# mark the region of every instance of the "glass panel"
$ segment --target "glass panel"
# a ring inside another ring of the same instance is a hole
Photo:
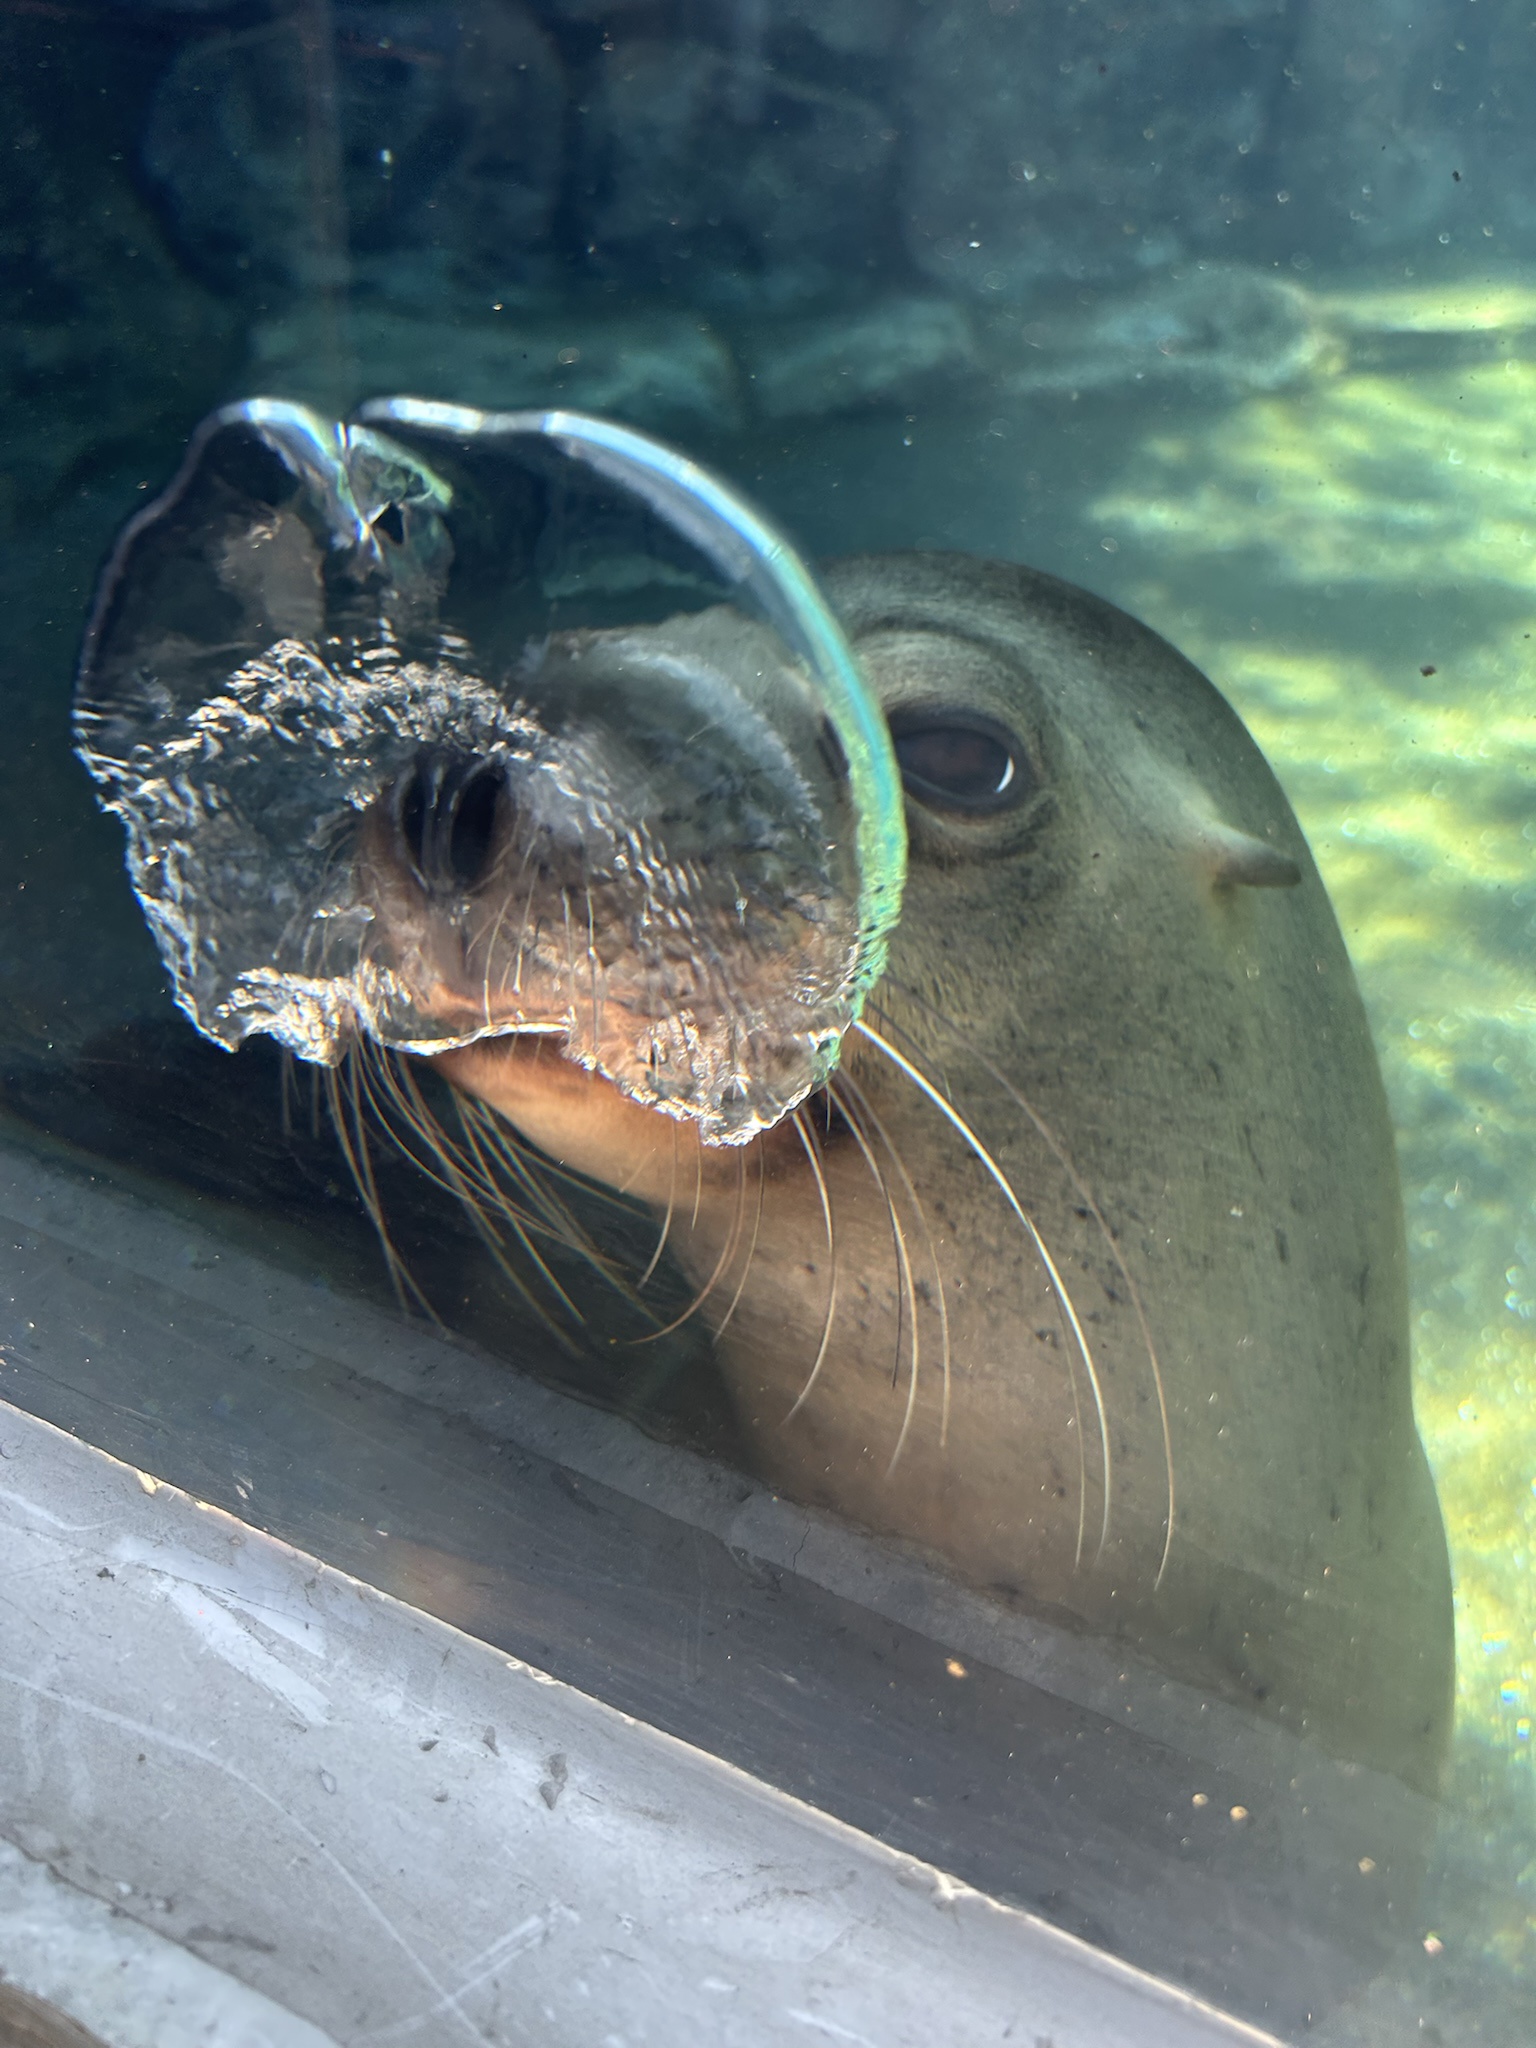
[[[118,5],[3,14],[6,701],[3,1066],[15,1309],[1,1391],[892,1840],[1267,2023],[1343,2042],[1527,2038],[1536,1957],[1533,1532],[1532,762],[1530,24],[1510,0],[1135,0],[1045,8],[999,0],[572,0]],[[602,905],[536,989],[524,963],[523,784],[556,791],[584,893],[603,804],[689,863],[690,892]],[[71,676],[99,586],[79,737],[134,840],[134,880],[71,752]],[[279,641],[306,662],[294,737],[242,723]],[[752,912],[773,943],[703,943]]]

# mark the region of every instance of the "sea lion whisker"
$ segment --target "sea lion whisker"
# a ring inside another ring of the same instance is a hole
[[[402,1307],[409,1311],[413,1300],[433,1323],[438,1321],[432,1305],[398,1253],[390,1233],[378,1191],[356,1094],[355,1062],[357,1047],[349,1048],[346,1062],[351,1078],[350,1103],[336,1068],[326,1067],[323,1073],[323,1086],[332,1125],[352,1179],[379,1240],[394,1291]]]
[[[1056,1263],[1035,1223],[1020,1203],[1011,1182],[965,1118],[911,1062],[860,1018],[852,1026],[900,1069],[953,1126],[995,1182],[1027,1232],[1043,1264],[1057,1300],[1069,1323],[1091,1385],[1101,1440],[1104,1492],[1103,1512],[1099,1544],[1094,1558],[1097,1563],[1108,1543],[1112,1486],[1112,1458],[1102,1386],[1077,1310]]]
[[[377,1087],[364,1068],[363,1083],[376,1122],[431,1184],[451,1195],[469,1217],[478,1235],[493,1248],[499,1240],[488,1210],[499,1212],[515,1230],[519,1221],[494,1185],[476,1170],[473,1160],[466,1163],[423,1101],[413,1106],[386,1060],[381,1060],[376,1071]],[[407,1131],[415,1136],[426,1156],[407,1140],[391,1120],[385,1102],[380,1100],[379,1087]]]
[[[573,996],[577,981],[577,967],[574,923],[572,915],[569,889],[563,885],[560,892],[561,907],[566,943],[566,963],[567,987]]]
[[[724,1246],[708,1279],[696,1293],[686,1309],[670,1323],[632,1342],[648,1343],[671,1334],[692,1318],[702,1307],[721,1280],[734,1259],[741,1233],[745,1210],[745,1172],[740,1147],[736,1147],[737,1187],[735,1210]],[[702,1161],[699,1162],[699,1180],[702,1188]]]
[[[717,1338],[723,1333],[733,1317],[741,1299],[756,1253],[762,1223],[766,1175],[761,1141],[753,1149],[758,1167],[757,1196],[753,1226],[741,1272],[730,1303],[714,1332]]]
[[[519,1168],[516,1175],[533,1208],[523,1208],[513,1199],[481,1144],[482,1124],[472,1128],[463,1097],[454,1096],[456,1115],[468,1155],[458,1147],[423,1097],[412,1068],[391,1055],[382,1073],[403,1116],[442,1166],[446,1181],[433,1175],[493,1234],[492,1214],[503,1217],[536,1262],[547,1273],[544,1260],[529,1241],[528,1232],[537,1231],[602,1268],[605,1263],[567,1210],[529,1174]]]
[[[511,993],[520,997],[522,990],[522,970],[525,957],[534,897],[539,876],[535,873],[531,876],[525,898],[517,943],[511,964],[512,971]],[[524,851],[523,864],[518,877],[519,881],[532,863],[533,849],[531,843]],[[508,969],[503,969],[500,992],[504,997],[508,992]]]
[[[484,1018],[488,1028],[494,1024],[491,1008],[491,972],[495,954],[496,943],[507,917],[511,902],[511,895],[509,890],[504,896],[495,921],[484,942],[484,971],[482,981],[482,1005]]]
[[[530,1200],[543,1201],[551,1205],[551,1213],[570,1214],[548,1184],[557,1180],[631,1216],[641,1208],[624,1190],[587,1179],[525,1143],[513,1122],[478,1100],[457,1091],[456,1109],[460,1115],[473,1114],[478,1131],[527,1191]]]
[[[897,1173],[918,1220],[934,1275],[941,1340],[942,1395],[940,1440],[941,1449],[947,1445],[951,1405],[952,1373],[952,1352],[948,1306],[943,1273],[934,1239],[920,1196],[886,1127],[863,1090],[849,1073],[834,1076],[840,1104],[845,1091],[857,1105],[860,1115],[877,1136]]]
[[[482,1130],[461,1116],[460,1125],[475,1181],[484,1188],[491,1207],[521,1232],[535,1229],[570,1250],[586,1255],[589,1251],[572,1219],[547,1192],[518,1177],[532,1207],[525,1209],[515,1200],[498,1175],[496,1162],[486,1154]]]
[[[885,1476],[891,1478],[905,1444],[915,1407],[920,1343],[912,1268],[900,1216],[888,1182],[868,1142],[856,1103],[840,1096],[837,1103],[885,1202],[892,1235],[899,1287],[892,1379],[893,1389],[899,1382],[902,1352],[903,1313],[906,1319],[910,1362],[908,1393],[901,1427]]]
[[[595,1250],[565,1204],[542,1179],[533,1162],[507,1141],[495,1117],[478,1104],[459,1099],[455,1105],[465,1140],[499,1203],[511,1201],[503,1176],[509,1176],[530,1205],[529,1211],[520,1211],[529,1227],[539,1228],[569,1248],[590,1256],[598,1263]]]
[[[591,1042],[594,1047],[600,1046],[602,1041],[602,998],[596,937],[596,915],[590,882],[583,884],[587,913],[588,946],[587,951],[592,1013]]]
[[[469,1210],[471,1220],[499,1271],[533,1312],[572,1356],[580,1355],[578,1346],[550,1312],[508,1257],[500,1236],[472,1206]],[[578,1325],[585,1325],[586,1317],[561,1284],[514,1215],[508,1210],[507,1220],[523,1251],[534,1265],[546,1285]]]
[[[889,1187],[869,1144],[854,1104],[839,1098],[838,1106],[846,1128],[853,1138],[873,1182],[886,1208],[887,1220],[891,1232],[893,1259],[899,1274],[900,1256],[900,1236]],[[902,1348],[902,1323],[904,1298],[898,1286],[897,1299],[897,1327],[892,1353],[891,1384],[894,1389],[899,1383]]]
[[[548,1187],[529,1169],[518,1148],[505,1142],[507,1135],[497,1118],[481,1105],[454,1093],[455,1117],[470,1153],[475,1172],[496,1206],[503,1206],[511,1200],[505,1181],[509,1174],[530,1206],[517,1211],[526,1225],[541,1228],[560,1241],[582,1248],[573,1235],[574,1220]],[[412,1075],[410,1079],[411,1092],[430,1117]]]
[[[280,1059],[280,1130],[285,1139],[292,1140],[296,1130],[294,1113],[300,1101],[300,1062],[295,1054],[283,1047]],[[316,1142],[320,1139],[322,1099],[322,1067],[306,1060],[302,1065],[307,1089],[309,1109],[308,1125],[310,1139]]]
[[[653,1323],[656,1317],[627,1280],[615,1260],[605,1256],[568,1207],[542,1180],[543,1160],[530,1153],[520,1158],[516,1150],[503,1144],[494,1117],[461,1097],[456,1103],[465,1135],[478,1167],[494,1190],[497,1207],[516,1225],[518,1218],[526,1230],[538,1230],[589,1264],[606,1283],[645,1318]],[[495,1160],[487,1157],[487,1145],[500,1156],[507,1170],[513,1173],[540,1215],[528,1214],[517,1209],[496,1177]]]
[[[674,1215],[677,1172],[678,1132],[675,1120],[669,1120],[671,1139],[671,1156],[666,1207],[660,1232],[649,1262],[637,1283],[637,1288],[643,1289],[652,1278],[658,1266],[667,1243]]]
[[[568,1350],[574,1350],[570,1339],[507,1257],[502,1239],[487,1210],[501,1217],[539,1273],[578,1324],[585,1320],[532,1242],[527,1227],[534,1219],[522,1217],[493,1179],[485,1175],[478,1161],[465,1162],[420,1094],[410,1069],[399,1070],[394,1057],[371,1045],[356,1068],[376,1122],[428,1180],[454,1198],[467,1216],[499,1271],[525,1303]],[[389,1116],[380,1088],[400,1118],[426,1149],[427,1157],[406,1142]]]
[[[280,1130],[284,1141],[291,1141],[294,1134],[292,1111],[297,1088],[296,1063],[294,1055],[285,1047],[280,1058],[279,1081]]]
[[[1130,1297],[1148,1358],[1157,1401],[1165,1460],[1167,1511],[1163,1548],[1153,1583],[1154,1591],[1160,1587],[1168,1566],[1176,1517],[1176,1489],[1170,1418],[1163,1373],[1142,1296],[1117,1241],[1093,1193],[1081,1177],[1066,1150],[1023,1092],[970,1042],[968,1035],[914,991],[893,980],[892,985],[956,1039],[1031,1121],[1095,1221]]]
[[[479,1209],[481,1196],[471,1186],[472,1177],[452,1151],[437,1119],[419,1096],[413,1104],[389,1056],[371,1043],[363,1049],[359,1063],[361,1082],[376,1124],[430,1182],[453,1195],[462,1207]],[[401,1133],[395,1119],[414,1135],[427,1154],[426,1159]],[[435,1158],[441,1165],[440,1173],[429,1162]],[[494,1200],[494,1189],[486,1188],[484,1192]]]
[[[467,1164],[421,1098],[413,1077],[406,1073],[399,1087],[416,1097],[419,1113],[409,1119],[441,1167],[440,1175],[418,1157],[415,1163],[436,1183],[457,1199],[491,1256],[494,1264],[520,1297],[568,1349],[574,1350],[571,1340],[508,1257],[503,1239],[492,1218],[491,1211],[503,1221],[548,1287],[580,1326],[586,1319],[555,1276],[529,1234],[533,1219],[522,1216],[491,1177],[485,1174],[482,1161],[472,1157]]]
[[[466,1204],[472,1221],[490,1250],[498,1268],[553,1332],[575,1353],[576,1349],[507,1257],[500,1237],[477,1204]],[[584,1326],[588,1319],[554,1274],[547,1261],[534,1243],[529,1229],[512,1204],[503,1200],[497,1206],[524,1253],[533,1264],[546,1285],[566,1309],[577,1325]]]
[[[638,1286],[629,1282],[618,1261],[602,1252],[591,1234],[549,1183],[559,1178],[584,1192],[592,1192],[627,1215],[635,1214],[635,1205],[623,1202],[612,1190],[590,1185],[519,1142],[515,1129],[483,1104],[460,1094],[455,1096],[455,1109],[477,1167],[492,1192],[492,1205],[531,1232],[537,1232],[586,1262],[609,1287],[653,1326],[656,1312],[640,1298]],[[509,1174],[531,1207],[519,1208],[500,1175]]]
[[[867,1001],[866,1008],[887,1035],[904,1043],[910,1057],[921,1062],[929,1073],[929,1077],[951,1103],[955,1102],[955,1091],[946,1068],[935,1056],[930,1048],[922,1044],[913,1033],[902,1025],[887,1005],[880,1001],[878,989]],[[921,998],[887,971],[882,980],[881,988],[889,986],[923,1007],[939,1021],[943,1021],[942,1013],[923,1003]]]
[[[830,1194],[813,1128],[803,1106],[796,1108],[790,1119],[805,1153],[817,1187],[823,1215],[829,1264],[829,1282],[820,1343],[809,1376],[784,1419],[785,1425],[793,1419],[810,1395],[819,1377],[829,1348],[834,1321],[838,1289],[838,1258]]]

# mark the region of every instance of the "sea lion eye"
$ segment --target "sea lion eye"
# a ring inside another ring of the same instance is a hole
[[[441,750],[424,750],[397,788],[394,809],[396,833],[405,859],[426,888],[470,889],[482,880],[493,861],[498,803],[506,778],[499,760]]]
[[[993,814],[1015,807],[1035,790],[1035,778],[1024,745],[1006,726],[982,713],[912,709],[893,713],[889,721],[893,744],[907,794],[931,809],[975,815]]]

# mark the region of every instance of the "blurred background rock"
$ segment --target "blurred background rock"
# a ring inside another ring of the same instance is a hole
[[[0,388],[6,408],[6,459],[0,467],[0,532],[31,524],[75,478],[184,430],[188,410],[215,397],[238,368],[242,350],[240,309],[188,275],[172,253],[139,171],[142,113],[166,50],[157,40],[138,49],[111,34],[66,51],[41,18],[0,13]]]
[[[1534,181],[1506,175],[1536,151],[1536,82],[1528,9],[1508,0],[686,0],[8,0],[0,13],[6,131],[0,389],[22,408],[88,385],[112,399],[23,450],[5,502],[32,501],[173,411],[190,418],[213,393],[259,384],[340,404],[385,386],[485,402],[567,401],[683,432],[912,404],[936,390],[1046,391],[1189,376],[1208,388],[1268,388],[1325,360],[1329,343],[1302,287],[1355,270],[1432,272],[1475,243],[1509,258],[1536,232]]]

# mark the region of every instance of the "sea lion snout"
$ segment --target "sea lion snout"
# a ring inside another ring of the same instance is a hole
[[[440,1044],[527,1033],[558,1037],[576,1065],[607,1079],[633,1100],[696,1121],[706,1142],[744,1143],[820,1085],[851,1016],[864,941],[850,779],[813,690],[771,630],[723,606],[645,627],[566,631],[529,648],[503,687],[503,730],[485,746],[444,740],[421,748],[373,798],[357,838],[356,889],[370,917],[369,969],[402,990]]]

